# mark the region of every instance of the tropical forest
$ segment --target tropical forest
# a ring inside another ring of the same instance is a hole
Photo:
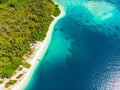
[[[54,19],[50,16],[52,15],[57,16],[60,14],[60,10],[59,10],[57,5],[54,4],[52,0],[0,0],[0,78],[10,78],[11,76],[15,74],[15,70],[20,66],[18,65],[25,65],[24,61],[22,57],[25,55],[28,56],[33,53],[33,49],[32,51],[30,44],[32,43],[35,43],[37,41],[41,41],[45,38],[50,24],[53,20]]]

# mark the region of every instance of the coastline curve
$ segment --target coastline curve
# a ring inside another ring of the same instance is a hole
[[[32,76],[35,69],[39,63],[38,60],[39,58],[39,62],[41,60],[45,53],[48,47],[51,40],[53,29],[55,25],[60,18],[64,17],[66,13],[65,12],[65,11],[61,5],[57,3],[53,0],[54,3],[58,5],[58,9],[59,8],[61,12],[59,16],[55,17],[51,24],[50,23],[49,29],[45,38],[43,42],[41,48],[40,46],[39,51],[38,49],[36,53],[35,51],[35,56],[31,59],[33,59],[31,65],[30,69],[28,71],[20,82],[11,89],[13,90],[24,90],[25,88],[28,84],[30,80],[30,79]]]

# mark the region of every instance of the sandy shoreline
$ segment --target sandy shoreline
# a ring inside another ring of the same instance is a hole
[[[35,51],[33,55],[34,55],[31,59],[30,61],[31,65],[30,69],[27,71],[21,81],[18,81],[15,85],[11,86],[11,89],[9,90],[24,90],[24,89],[29,82],[36,67],[37,66],[44,55],[48,47],[49,43],[51,39],[52,34],[54,26],[58,20],[64,16],[65,14],[65,13],[61,6],[59,6],[60,10],[61,10],[61,14],[57,17],[55,17],[53,21],[50,25],[49,29],[47,33],[47,35],[42,43],[42,45],[40,44],[37,45],[38,48],[39,46],[38,50]],[[5,90],[7,90],[6,88]]]
[[[60,5],[59,8],[61,10],[61,14],[57,17],[52,16],[54,15],[51,16],[55,18],[54,19],[52,23],[50,25],[49,29],[45,38],[44,41],[40,42],[37,42],[34,48],[35,50],[35,51],[27,61],[31,64],[31,67],[29,69],[23,68],[24,69],[20,71],[16,71],[18,72],[9,79],[6,79],[3,84],[0,84],[0,90],[24,90],[25,86],[26,87],[30,80],[35,69],[44,55],[48,47],[49,43],[51,39],[52,34],[54,26],[58,20],[64,16],[65,14],[65,13],[62,7]],[[16,84],[11,86],[8,88],[6,88],[4,87],[6,82],[8,82],[10,79],[15,80],[18,75],[22,73],[24,75],[18,80]]]

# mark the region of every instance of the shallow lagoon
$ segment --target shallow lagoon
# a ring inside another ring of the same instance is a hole
[[[120,6],[116,4],[117,1],[106,2],[102,1],[102,4],[105,3],[105,5],[100,6],[101,2],[101,1],[98,0],[97,2],[92,0],[92,4],[90,0],[89,1],[83,0],[55,0],[55,2],[59,4],[63,7],[66,12],[66,15],[56,23],[52,36],[52,38],[50,44],[46,53],[39,64],[35,70],[35,71],[31,80],[25,90],[119,90],[120,88],[120,12],[118,8],[116,7]],[[95,8],[90,9],[90,5],[94,5]],[[103,6],[105,6],[104,10],[103,12]],[[104,19],[102,18],[105,17]]]

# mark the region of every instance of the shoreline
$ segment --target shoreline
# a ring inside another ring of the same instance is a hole
[[[33,57],[29,59],[32,59],[30,60],[31,64],[31,66],[22,78],[22,80],[17,82],[15,85],[11,86],[11,90],[24,90],[24,89],[28,84],[30,80],[35,69],[44,55],[49,45],[51,39],[54,26],[58,20],[64,16],[65,15],[65,11],[63,9],[59,4],[58,7],[59,5],[58,9],[59,8],[61,12],[59,16],[55,17],[53,21],[51,23],[49,27],[49,29],[44,40],[43,41],[41,46],[41,44],[38,46],[36,47],[41,47],[33,53]],[[53,1],[55,4],[57,3],[53,0]],[[4,89],[7,90],[7,89],[8,88]]]

